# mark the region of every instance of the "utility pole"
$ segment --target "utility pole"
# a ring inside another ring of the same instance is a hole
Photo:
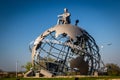
[[[18,66],[18,61],[16,61],[16,78],[17,78]]]

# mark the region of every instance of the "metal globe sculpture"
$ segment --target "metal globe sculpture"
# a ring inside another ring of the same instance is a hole
[[[100,66],[100,60],[101,58],[99,53],[99,49],[95,41],[91,35],[83,29],[77,26],[77,24],[79,21],[77,20],[75,25],[70,24],[70,13],[68,13],[68,9],[66,13],[65,11],[64,14],[60,15],[63,17],[58,19],[58,24],[45,31],[44,33],[37,37],[37,38],[34,42],[31,48],[32,54],[32,61],[33,69],[39,71],[43,70],[52,74],[53,75],[67,75],[67,73],[77,72],[82,75],[89,75],[93,74],[93,72],[98,70]]]

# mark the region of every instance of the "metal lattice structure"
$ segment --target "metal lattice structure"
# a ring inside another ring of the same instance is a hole
[[[100,60],[101,58],[99,53],[99,49],[95,41],[91,35],[83,29],[77,26],[78,25],[64,24],[58,24],[53,27],[47,30],[36,39],[33,44],[31,48],[32,52],[32,64],[34,68],[34,69],[39,70],[43,69],[46,70],[55,75],[63,75],[69,72],[80,72],[80,74],[84,74],[89,75],[93,74],[93,72],[98,70],[100,66]]]

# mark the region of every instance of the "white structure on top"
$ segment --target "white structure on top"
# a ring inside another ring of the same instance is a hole
[[[60,15],[58,15],[58,19],[57,24],[62,24],[60,23],[65,24],[70,24],[70,13],[69,13],[67,8],[64,8],[64,13]]]

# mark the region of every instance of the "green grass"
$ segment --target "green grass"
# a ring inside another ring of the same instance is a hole
[[[116,79],[120,79],[120,76],[109,76],[111,77],[105,76],[107,77],[103,76],[105,77],[82,77],[77,80],[107,80]],[[21,80],[75,80],[74,76],[73,78],[18,78]],[[0,80],[18,80],[15,78],[0,78]]]
[[[21,80],[74,80],[74,78],[18,78]],[[0,80],[18,80],[15,78],[1,78]]]

